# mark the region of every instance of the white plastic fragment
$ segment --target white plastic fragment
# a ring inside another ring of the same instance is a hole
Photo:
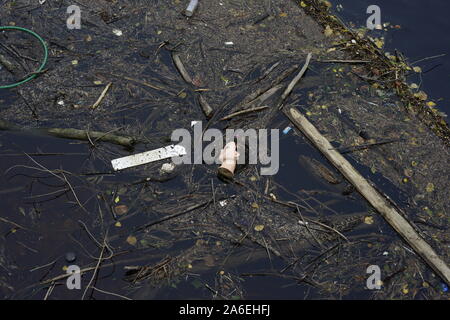
[[[224,43],[226,46],[232,46],[235,44],[231,41],[228,41]]]
[[[161,168],[161,170],[160,168],[161,173],[165,173],[168,174],[173,172],[175,168],[175,164],[173,163],[164,163]]]
[[[186,154],[186,151],[184,147],[179,145],[172,145],[149,151],[142,153],[120,158],[111,161],[112,167],[116,171],[149,163],[173,157],[181,156]]]
[[[227,205],[227,200],[221,200],[223,201],[219,201],[220,206],[223,207]]]
[[[198,0],[191,0],[188,6],[185,11],[185,15],[188,17],[191,17],[194,13],[198,5]]]
[[[121,30],[117,29],[113,29],[112,33],[113,31],[113,35],[114,34],[117,36],[122,36],[123,34],[123,32]]]
[[[293,129],[289,126],[287,127],[283,130],[283,134],[285,134],[285,135],[289,133],[289,132]]]

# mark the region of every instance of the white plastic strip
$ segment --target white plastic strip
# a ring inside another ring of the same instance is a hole
[[[116,171],[149,163],[173,157],[185,155],[186,151],[184,147],[179,145],[171,145],[169,146],[149,151],[142,153],[120,158],[111,161],[114,170]]]

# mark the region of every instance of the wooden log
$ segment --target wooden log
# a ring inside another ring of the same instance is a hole
[[[0,130],[7,131],[19,131],[24,133],[33,134],[43,134],[61,138],[81,140],[88,141],[88,140],[97,141],[107,142],[123,146],[130,148],[134,146],[137,141],[132,137],[112,134],[103,132],[83,130],[70,128],[32,128],[28,129],[21,128],[13,124],[3,120],[0,120]]]
[[[286,115],[294,124],[321,152],[345,177],[358,191],[383,217],[394,229],[435,272],[450,286],[450,269],[444,260],[443,261],[429,244],[420,236],[409,222],[391,205],[387,199],[383,196],[334,148],[326,138],[295,108],[291,108],[288,110],[284,109],[283,111]]]
[[[134,138],[125,136],[114,135],[114,134],[95,131],[82,130],[69,128],[43,128],[38,130],[46,134],[57,137],[69,139],[82,140],[89,140],[107,142],[128,147],[132,147],[136,142]]]

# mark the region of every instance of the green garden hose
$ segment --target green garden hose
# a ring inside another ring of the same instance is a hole
[[[0,85],[0,89],[7,89],[16,87],[29,81],[35,78],[42,71],[43,71],[48,59],[48,49],[46,44],[44,40],[37,34],[31,30],[25,28],[13,26],[0,26],[0,31],[7,30],[16,30],[25,32],[31,35],[37,39],[38,39],[42,47],[44,52],[44,56],[42,62],[40,66],[33,74],[26,78],[18,82],[12,84],[6,85]]]

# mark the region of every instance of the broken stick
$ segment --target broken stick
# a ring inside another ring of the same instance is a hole
[[[181,75],[186,82],[190,84],[193,84],[192,78],[190,76],[184,66],[178,54],[174,53],[173,52],[172,57],[174,63]]]
[[[249,109],[242,110],[228,115],[220,119],[220,121],[228,120],[236,116],[249,113],[254,112],[260,111],[268,108],[268,106],[259,106],[261,107],[257,107]]]
[[[309,65],[312,55],[312,53],[308,53],[305,64],[297,75],[291,82],[285,90],[282,95],[280,101],[278,105],[278,109],[281,109],[285,100],[290,94],[297,83],[298,83],[305,73]]]
[[[450,269],[445,262],[441,259],[430,245],[421,237],[407,220],[357,171],[338,151],[334,150],[329,141],[295,108],[283,111],[286,115],[294,124],[321,152],[346,178],[359,192],[383,217],[396,231],[435,272],[450,286]]]
[[[112,84],[113,83],[109,83],[104,89],[101,94],[97,100],[92,106],[91,108],[94,109],[96,109],[100,104],[104,98],[106,94],[110,88]]]

